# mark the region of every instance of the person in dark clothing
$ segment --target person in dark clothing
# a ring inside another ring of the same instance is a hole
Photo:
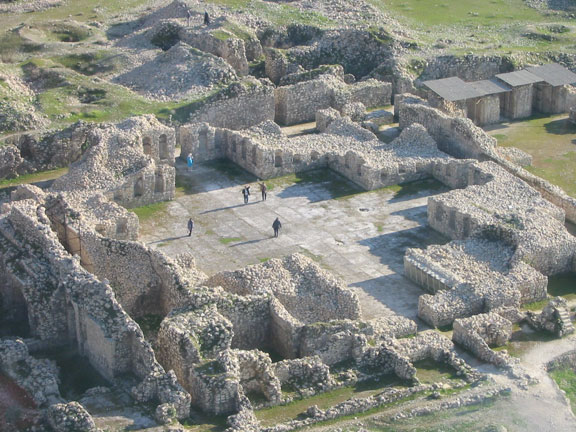
[[[279,235],[279,230],[281,229],[282,225],[278,217],[277,217],[273,223],[272,225],[274,232],[274,237],[276,237],[276,239]]]
[[[260,185],[260,188],[262,196],[262,201],[265,201],[267,198],[267,187],[265,183],[263,182],[262,182],[258,185]]]
[[[208,13],[206,11],[204,14],[204,23],[205,25],[209,25],[210,23],[210,18]]]
[[[194,223],[192,219],[193,218],[189,218],[188,224],[187,224],[189,232],[188,236],[191,236],[194,226]]]
[[[242,192],[244,199],[244,204],[247,204],[249,200],[250,192],[250,186],[245,186],[242,191]]]

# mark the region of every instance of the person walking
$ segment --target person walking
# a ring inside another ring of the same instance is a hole
[[[192,170],[193,166],[193,158],[191,153],[189,153],[187,157],[187,165],[189,170]]]
[[[208,12],[205,11],[204,16],[204,23],[205,25],[209,25],[210,23],[210,18]]]
[[[250,192],[250,187],[251,186],[247,185],[242,189],[242,193],[244,198],[244,204],[247,204],[249,200]]]
[[[262,201],[266,201],[267,197],[267,187],[265,183],[264,182],[260,182],[262,183],[259,183],[262,197]]]
[[[191,236],[194,226],[194,223],[192,219],[193,218],[189,218],[189,220],[187,226],[189,231],[188,236]]]
[[[281,229],[282,225],[278,217],[274,220],[274,221],[272,225],[274,232],[274,236],[276,239],[279,235],[279,230]]]

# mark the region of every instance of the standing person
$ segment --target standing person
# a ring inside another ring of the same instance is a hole
[[[193,158],[191,153],[189,153],[187,157],[187,165],[189,170],[192,170],[193,166]]]
[[[187,13],[187,27],[190,27],[191,19],[192,15],[190,10],[188,8]]]
[[[205,25],[209,25],[210,23],[210,18],[207,12],[205,10],[204,17],[204,23]]]
[[[193,218],[189,218],[189,220],[187,226],[189,231],[188,236],[191,236],[194,226],[194,223],[192,219]]]
[[[281,229],[282,225],[277,216],[272,225],[274,232],[274,236],[276,239],[279,235],[279,230]]]
[[[259,183],[262,197],[262,201],[265,201],[267,198],[267,187],[265,183],[264,182],[260,182],[262,183]]]
[[[244,204],[247,204],[249,200],[250,192],[250,186],[246,185],[243,189],[242,192],[244,199]]]

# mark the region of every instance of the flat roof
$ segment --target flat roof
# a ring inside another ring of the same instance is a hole
[[[544,81],[541,77],[534,74],[526,70],[520,70],[514,72],[499,74],[495,75],[495,77],[507,84],[513,87],[532,84]]]
[[[506,84],[495,79],[491,79],[489,80],[484,80],[473,82],[467,83],[470,85],[484,96],[490,95],[494,95],[502,93],[511,91],[511,87]]]
[[[469,99],[482,96],[483,94],[474,88],[474,87],[457,77],[451,77],[442,79],[425,81],[422,84],[447,101],[457,101]]]
[[[547,83],[553,86],[558,86],[576,83],[576,74],[572,72],[568,69],[556,63],[546,64],[547,65],[525,68],[531,73],[543,79]]]

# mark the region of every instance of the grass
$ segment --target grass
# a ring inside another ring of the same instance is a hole
[[[369,431],[390,432],[483,432],[500,430],[496,428],[501,422],[499,418],[487,418],[485,412],[493,407],[495,404],[493,400],[489,400],[477,405],[472,405],[454,409],[445,409],[422,416],[410,417],[404,419],[392,420],[384,416],[380,416],[363,419],[363,428]],[[357,427],[342,429],[348,432],[358,431]]]
[[[151,219],[160,215],[166,212],[167,208],[168,202],[159,202],[144,206],[130,209],[135,213],[138,217],[140,221],[145,221]]]
[[[402,25],[411,29],[411,33],[419,45],[439,49],[442,54],[464,55],[470,53],[496,55],[507,55],[517,52],[523,54],[528,52],[541,56],[544,63],[547,53],[559,51],[574,52],[573,25],[568,14],[561,13],[557,14],[543,12],[527,6],[523,0],[470,0],[465,2],[456,0],[444,0],[432,3],[427,0],[368,0],[373,6],[395,17]],[[533,57],[530,62],[535,62]]]
[[[22,184],[31,184],[43,181],[55,179],[67,173],[69,168],[61,168],[59,169],[50,170],[29,174],[23,175],[13,179],[8,179],[0,180],[0,189],[10,187],[16,186]]]
[[[547,305],[550,300],[550,298],[546,298],[546,299],[522,305],[522,309],[524,310],[531,311],[540,311]]]
[[[553,370],[549,373],[552,378],[557,384],[566,394],[566,395],[570,401],[572,412],[576,412],[576,371],[572,368],[564,367],[566,368],[560,368]]]
[[[414,362],[414,366],[417,370],[416,377],[424,384],[430,384],[450,380],[461,380],[456,374],[456,371],[451,367],[445,364],[436,362],[430,359]]]
[[[576,150],[574,146],[576,139],[576,126],[569,121],[566,115],[550,116],[543,116],[539,115],[526,120],[504,124],[488,133],[498,140],[499,145],[507,147],[511,146],[517,147],[533,156],[533,166],[526,169],[531,172],[562,188],[569,195],[576,198]]]
[[[326,409],[351,398],[357,397],[364,398],[380,393],[385,388],[402,384],[396,376],[387,375],[378,379],[359,383],[354,386],[341,388],[300,400],[294,401],[286,405],[262,409],[255,412],[256,416],[264,427],[271,426],[278,423],[288,421],[297,418],[299,414],[303,413],[309,406],[316,405],[321,409]]]
[[[41,11],[26,13],[17,13],[3,14],[0,17],[0,27],[5,28],[9,28],[16,23],[24,22],[31,23],[68,19],[73,19],[80,22],[109,19],[112,16],[120,13],[129,11],[142,4],[142,0],[126,0],[122,1],[110,0],[84,0],[82,1],[64,1],[60,6],[51,8]]]

